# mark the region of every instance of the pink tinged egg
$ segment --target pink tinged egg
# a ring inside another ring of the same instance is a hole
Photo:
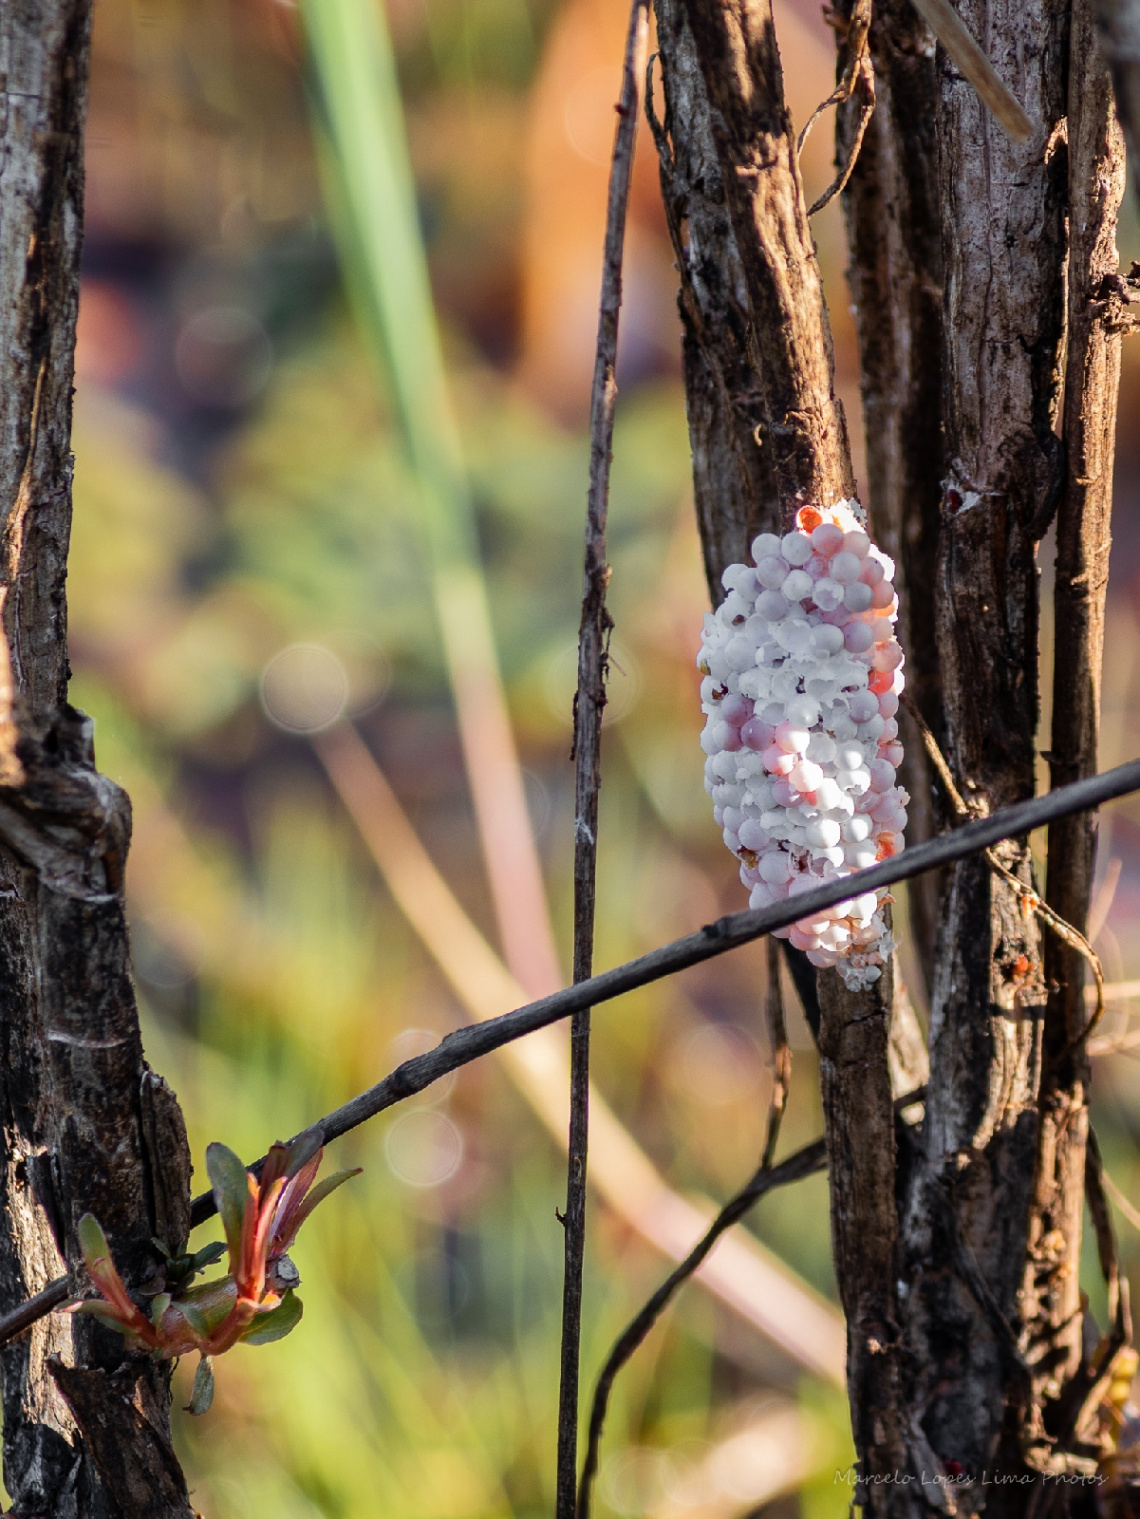
[[[827,932],[831,926],[831,920],[823,915],[818,915],[798,921],[796,926],[801,932],[818,938]]]
[[[786,778],[781,778],[772,783],[773,800],[776,806],[786,808],[798,804],[801,796]],[[784,755],[785,760],[790,757]]]
[[[841,835],[847,843],[859,843],[869,839],[873,830],[873,824],[869,816],[857,813],[845,821],[841,829]]]
[[[798,728],[809,729],[819,720],[820,710],[818,702],[811,698],[804,695],[797,695],[789,700],[787,706],[788,721]]]
[[[805,572],[815,581],[825,577],[827,573],[827,566],[828,562],[825,557],[815,551],[804,567]]]
[[[819,969],[825,969],[834,968],[838,962],[840,957],[836,950],[820,948],[806,952],[809,962]]]
[[[754,717],[742,725],[740,734],[743,745],[754,751],[763,753],[772,743],[775,731],[772,725]]]
[[[901,765],[904,754],[903,745],[896,743],[882,744],[878,751],[879,757],[897,769]]]
[[[812,546],[811,541],[807,534],[799,531],[792,531],[785,535],[781,541],[781,553],[788,563],[794,566],[803,566],[812,556]]]
[[[831,578],[840,584],[845,586],[858,582],[862,563],[861,559],[856,555],[845,550],[841,550],[831,559],[830,572]]]
[[[773,743],[763,751],[763,758],[766,770],[772,775],[787,776],[794,767],[796,760],[795,754],[786,752]]]
[[[776,727],[774,738],[775,745],[781,750],[787,753],[802,753],[806,748],[809,741],[810,735],[806,727],[796,725],[786,719]]]
[[[737,635],[730,640],[724,650],[724,659],[730,670],[739,672],[750,668],[755,662],[755,644],[745,636]]]
[[[869,788],[858,797],[855,803],[855,813],[870,814],[884,801],[882,795]]]
[[[888,618],[875,617],[870,623],[873,643],[885,643],[894,637],[894,626]]]
[[[815,789],[816,804],[823,812],[830,812],[840,807],[842,799],[842,794],[836,781],[830,777],[825,776]]]
[[[894,680],[902,675],[900,669],[893,672],[877,670],[872,673],[868,686],[877,696],[891,689],[902,690],[902,682],[899,678],[899,684],[895,687]]]
[[[757,562],[756,577],[762,587],[777,589],[790,570],[786,561],[777,555],[773,555],[762,558]]]
[[[899,708],[899,697],[893,690],[881,694],[879,701],[879,711],[882,716],[889,721],[895,717]]]
[[[831,655],[837,653],[844,645],[845,631],[824,622],[812,629],[811,638],[813,650],[821,654]]]
[[[797,926],[790,930],[788,937],[793,946],[801,951],[812,952],[818,948],[818,940],[815,936],[804,933]]]
[[[896,781],[896,770],[886,759],[879,757],[872,761],[870,766],[871,786],[876,792],[884,793],[894,786]]]
[[[804,569],[793,569],[787,575],[780,585],[780,591],[787,598],[789,602],[798,601],[809,595],[812,591],[813,583],[811,576]]]
[[[893,717],[886,717],[884,720],[884,727],[881,742],[893,741],[898,735],[898,725],[897,720]],[[893,697],[894,693],[884,693],[884,700],[888,694]]]
[[[873,597],[876,593],[871,588],[861,581],[856,581],[852,584],[848,584],[845,589],[843,598],[844,604],[851,612],[858,613],[868,610],[872,604]],[[890,599],[894,600],[892,591]]]
[[[844,588],[831,578],[825,577],[816,582],[812,594],[816,605],[823,613],[834,612],[843,604]]]
[[[852,620],[844,631],[844,642],[846,647],[850,652],[858,654],[869,650],[874,642],[871,629],[863,622]]]
[[[844,545],[844,535],[841,529],[831,523],[823,523],[814,530],[811,536],[812,547],[822,556],[829,557],[839,551]]]
[[[745,848],[756,852],[763,851],[768,846],[769,840],[767,833],[755,818],[745,818],[738,830],[738,834],[741,845]]]
[[[788,609],[788,603],[786,599],[778,590],[768,589],[761,593],[756,602],[756,612],[768,622],[777,622],[783,619]]]
[[[852,614],[842,603],[833,610],[821,609],[822,623],[843,628],[852,620]]]
[[[873,588],[884,580],[885,574],[882,564],[874,558],[866,558],[863,562],[860,573],[859,579]]]
[[[848,532],[844,535],[843,548],[862,559],[868,554],[871,544],[869,536],[861,530],[857,529]]]
[[[877,609],[894,609],[895,595],[894,588],[891,582],[885,579],[872,589],[868,586],[869,596],[867,607],[872,605]],[[866,608],[858,608],[862,610]]]
[[[751,551],[754,561],[758,564],[762,558],[778,555],[780,548],[780,540],[778,536],[770,533],[763,533],[755,537],[751,545]]]
[[[807,843],[814,847],[829,849],[838,844],[840,836],[840,824],[834,820],[826,818],[820,818],[807,825]]]
[[[821,767],[810,761],[805,759],[799,762],[792,771],[789,778],[794,786],[802,793],[814,791],[824,777]]]
[[[857,723],[864,723],[873,717],[878,715],[878,699],[870,690],[861,690],[853,693],[850,698],[848,709],[851,717]]]
[[[893,671],[902,665],[904,657],[901,647],[893,638],[889,643],[877,646],[873,658],[874,669],[886,671]]]
[[[790,857],[786,852],[776,849],[769,849],[758,860],[757,869],[762,879],[770,885],[786,885],[792,874],[792,863]]]
[[[730,694],[722,703],[719,710],[719,717],[732,726],[739,728],[753,716],[753,703],[738,694]]]

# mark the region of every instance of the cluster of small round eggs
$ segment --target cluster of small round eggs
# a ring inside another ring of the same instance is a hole
[[[908,795],[895,781],[902,755],[897,720],[905,657],[893,634],[897,611],[893,562],[869,541],[859,503],[845,500],[826,510],[807,505],[798,511],[795,528],[782,537],[763,532],[751,544],[755,567],[733,564],[722,575],[727,596],[715,613],[706,615],[700,657],[705,780],[727,847],[738,857],[753,909],[787,899],[897,854],[903,849]],[[866,892],[778,931],[820,967],[836,966],[848,987],[861,990],[878,979],[893,945],[881,911],[884,893]]]

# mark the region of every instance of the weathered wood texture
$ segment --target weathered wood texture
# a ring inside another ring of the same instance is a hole
[[[843,200],[849,252],[848,274],[858,338],[869,494],[868,507],[877,542],[897,561],[900,602],[899,637],[907,654],[907,688],[938,738],[944,737],[940,672],[934,624],[934,593],[944,458],[942,431],[942,264],[935,127],[937,84],[933,38],[909,0],[884,0],[875,6],[869,38],[877,101]],[[905,708],[899,714],[905,751],[900,778],[911,796],[906,837],[913,843],[934,836],[947,821],[936,806],[923,746]],[[942,879],[932,874],[909,888],[910,921],[928,995],[932,985]],[[863,105],[857,96],[841,108],[837,123],[837,162],[845,162]],[[851,1],[837,9],[849,21]],[[848,61],[841,47],[840,73]]]
[[[94,769],[90,722],[67,705],[65,576],[71,505],[71,392],[82,229],[82,147],[90,21],[90,0],[8,0],[0,9],[0,543],[0,1032],[0,1306],[8,1310],[58,1274],[61,1255],[80,1282],[76,1224],[86,1210],[100,1217],[127,1279],[144,1276],[156,1231],[176,1244],[189,1223],[189,1159],[181,1116],[172,1092],[145,1067],[130,976],[122,888],[131,817],[126,795]],[[125,1356],[121,1338],[89,1321],[55,1317],[2,1351],[4,1476],[18,1513],[57,1518],[191,1514],[170,1443],[168,1369]],[[156,1473],[152,1492],[118,1478],[128,1466]],[[133,1398],[104,1398],[101,1388],[130,1382]]]
[[[1066,154],[1043,147],[1046,133],[1064,118],[1069,16],[1064,0],[963,0],[962,17],[1042,133],[1027,145],[1012,142],[939,50],[936,116],[944,308],[943,405],[946,462],[935,586],[936,649],[941,668],[947,754],[971,810],[983,814],[1033,793],[1037,698],[1037,545],[1056,507],[1064,477],[1055,431],[1064,336]],[[935,1458],[975,1479],[996,1464],[1017,1471],[1029,1411],[1027,1385],[1010,1345],[1019,1309],[1037,1149],[1044,1001],[1041,935],[1014,893],[977,860],[951,871],[944,907],[932,998],[930,1087],[921,1160],[903,1226],[908,1403]],[[968,1498],[995,1513],[1022,1503],[1012,1487]],[[1028,851],[1013,842],[998,853],[1021,880],[1030,881]]]
[[[1115,114],[1110,77],[1096,46],[1091,0],[1074,0],[1068,96],[1068,182],[1069,216],[1068,327],[1063,425],[1067,469],[1056,521],[1054,672],[1050,772],[1054,788],[1097,771],[1105,604],[1108,580],[1114,451],[1122,337],[1103,286],[1117,271],[1116,224],[1125,181],[1125,151]],[[1034,1436],[1056,1433],[1057,1397],[1079,1366],[1082,1348],[1079,1280],[1088,1112],[1089,1065],[1084,1053],[1065,1055],[1087,1019],[1083,993],[1086,967],[1083,957],[1050,934],[1045,943],[1046,984],[1050,988],[1045,1027],[1046,1067],[1039,1100],[1039,1142],[1022,1307],[1029,1364],[1033,1367],[1037,1403],[1053,1402],[1034,1411]],[[1047,900],[1060,916],[1083,932],[1086,928],[1096,863],[1097,817],[1093,813],[1052,825],[1048,835]]]
[[[846,424],[835,390],[829,321],[797,163],[794,128],[785,101],[771,10],[767,0],[656,0],[666,113],[656,132],[665,202],[680,269],[686,388],[697,511],[713,604],[724,595],[719,576],[727,564],[747,560],[751,537],[759,530],[787,531],[802,503],[830,504],[855,494]],[[836,1262],[848,1323],[848,1358],[856,1442],[867,1472],[886,1473],[901,1461],[897,1363],[877,1349],[897,1339],[897,1221],[894,1204],[894,1154],[878,1150],[878,1138],[893,1133],[889,1052],[891,1019],[915,1021],[908,1002],[893,1010],[893,980],[886,975],[870,994],[853,996],[832,976],[820,1038],[826,1037],[825,1084]],[[882,1229],[864,1232],[858,1253],[846,1198],[867,1199],[878,1184]],[[888,1488],[876,1489],[874,1510],[887,1512]]]

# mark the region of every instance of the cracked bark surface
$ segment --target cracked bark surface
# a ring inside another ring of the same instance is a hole
[[[90,721],[67,704],[65,576],[71,507],[71,393],[83,210],[82,149],[90,26],[90,0],[9,0],[0,10],[0,673],[0,1307],[9,1310],[67,1267],[77,1287],[83,1280],[75,1226],[87,1210],[101,1220],[126,1279],[139,1280],[152,1260],[151,1234],[178,1241],[188,1233],[190,1165],[184,1127],[174,1094],[144,1061],[128,958],[122,877],[131,829],[126,794],[95,770]],[[169,1368],[124,1353],[122,1338],[89,1320],[52,1316],[1,1351],[5,1480],[17,1515],[67,1519],[192,1514],[169,1431]]]
[[[830,327],[796,159],[794,128],[787,110],[770,6],[762,0],[657,0],[656,15],[667,113],[655,127],[666,211],[678,260],[686,390],[696,506],[711,599],[719,603],[723,567],[748,559],[750,539],[760,530],[787,531],[801,503],[829,504],[854,494],[846,421],[834,387]],[[868,994],[850,994],[835,974],[818,977],[819,1029],[836,1269],[848,1323],[848,1365],[856,1443],[867,1473],[883,1476],[906,1461],[898,1393],[897,1219],[891,1073],[906,1086],[925,1079],[925,1054],[909,1002],[894,982],[893,967]]]
[[[935,635],[942,675],[946,752],[970,809],[982,814],[1033,794],[1037,697],[1037,545],[1055,509],[1064,482],[1061,449],[1055,432],[1065,328],[1066,153],[1010,141],[939,49],[936,123],[944,290],[943,399],[946,468],[935,582]],[[912,1374],[907,1397],[937,1459],[972,1476],[994,1467],[1024,1471],[1022,1444],[1033,1416],[1024,1375],[1008,1354],[1009,1325],[1017,1335],[1037,1150],[1045,993],[1040,930],[1022,911],[1015,892],[975,859],[951,871],[943,905],[930,1026],[931,1076],[922,1155],[904,1219],[903,1272],[908,1284],[904,1329]],[[1059,0],[969,2],[961,15],[1030,116],[1049,131],[1065,116],[1069,11]],[[959,1508],[1019,1511],[1025,1500],[1010,1487],[983,1493],[980,1486],[957,1494]],[[1023,882],[1032,880],[1028,849],[1011,842],[998,855]],[[962,1254],[975,1265],[984,1291],[961,1268]]]

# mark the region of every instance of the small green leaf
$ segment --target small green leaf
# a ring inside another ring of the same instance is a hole
[[[79,1305],[75,1311],[94,1318],[106,1327],[125,1335],[129,1333],[129,1328],[111,1306],[105,1302],[96,1300],[87,1300]]]
[[[77,1231],[80,1247],[89,1272],[94,1276],[101,1262],[110,1258],[109,1246],[102,1228],[92,1214],[86,1212],[79,1221]]]
[[[211,1358],[202,1355],[195,1375],[190,1402],[186,1411],[193,1415],[201,1415],[208,1411],[213,1399],[215,1385]]]
[[[151,1243],[158,1252],[163,1261],[168,1261],[175,1255],[162,1240],[157,1237],[151,1237]]]
[[[216,1263],[226,1251],[226,1245],[221,1241],[213,1241],[194,1254],[191,1260],[192,1271],[196,1273]]]
[[[155,1295],[151,1305],[151,1321],[154,1327],[158,1328],[163,1315],[172,1302],[170,1293],[165,1292]]]
[[[215,1202],[222,1220],[231,1260],[236,1263],[240,1257],[243,1219],[249,1196],[246,1168],[236,1154],[223,1144],[215,1142],[207,1146],[206,1163]]]
[[[179,1301],[176,1306],[179,1311],[196,1335],[203,1339],[208,1339],[212,1329],[207,1319],[193,1303],[186,1301]]]
[[[245,1343],[257,1345],[269,1343],[282,1339],[292,1331],[300,1321],[303,1314],[303,1304],[292,1290],[288,1290],[277,1307],[254,1318],[250,1327],[242,1337]]]

